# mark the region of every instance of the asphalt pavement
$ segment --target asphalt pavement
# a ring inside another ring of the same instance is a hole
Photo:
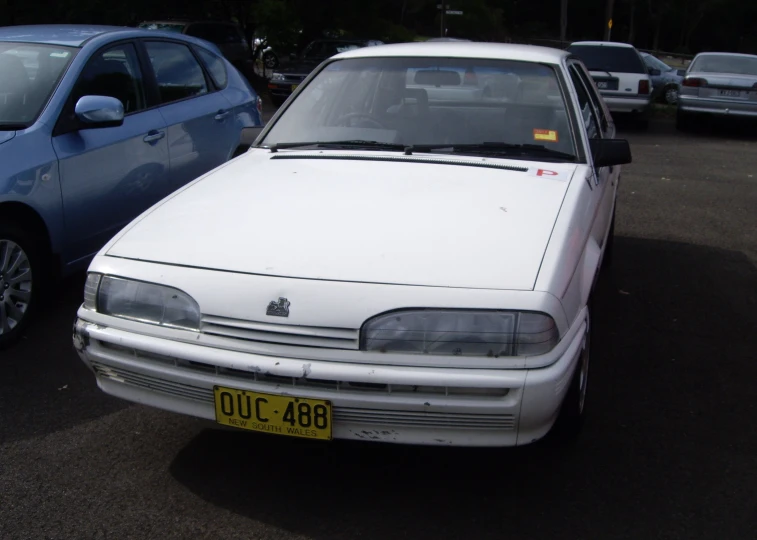
[[[658,120],[647,132],[627,131],[635,161],[623,169],[618,206],[614,264],[602,280],[595,316],[595,345],[589,389],[589,416],[581,439],[566,448],[538,445],[516,449],[465,449],[398,446],[346,442],[318,443],[217,429],[210,423],[125,402],[104,395],[75,353],[70,340],[75,311],[82,298],[83,275],[66,280],[20,345],[0,355],[0,539],[171,539],[175,538],[338,539],[653,539],[757,539],[757,136],[752,128],[708,127],[695,134],[678,134],[669,120]]]

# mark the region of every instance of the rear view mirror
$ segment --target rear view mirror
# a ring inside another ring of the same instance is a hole
[[[590,148],[592,153],[594,166],[597,168],[620,165],[631,163],[632,157],[629,142],[624,139],[590,139]]]
[[[82,127],[90,128],[111,127],[119,126],[123,124],[124,116],[124,107],[120,100],[107,96],[84,96],[78,100],[75,106],[75,116],[84,124]]]

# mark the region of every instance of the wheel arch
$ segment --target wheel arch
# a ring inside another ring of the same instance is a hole
[[[32,233],[40,242],[40,246],[45,256],[52,257],[55,271],[59,270],[60,262],[59,254],[54,252],[50,234],[46,223],[40,214],[33,208],[27,204],[16,201],[7,201],[5,202],[0,202],[0,223],[14,224],[19,226]]]

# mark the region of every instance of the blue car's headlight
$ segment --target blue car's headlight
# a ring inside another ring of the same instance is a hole
[[[161,285],[93,273],[89,273],[85,284],[84,307],[107,315],[168,327],[199,331],[200,319],[200,309],[196,301],[180,290]]]

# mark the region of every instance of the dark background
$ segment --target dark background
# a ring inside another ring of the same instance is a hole
[[[567,3],[567,40],[598,39],[605,37],[608,4],[614,5],[612,39],[631,42],[638,48],[686,54],[692,54],[705,50],[716,50],[757,53],[757,2],[753,0],[445,0],[452,9],[464,11],[463,16],[446,16],[447,35],[487,41],[515,41],[556,40],[560,38],[560,3]],[[378,39],[389,42],[413,40],[418,36],[438,36],[441,32],[439,0],[132,0],[124,3],[107,0],[0,0],[0,25],[48,23],[97,23],[123,25],[134,25],[143,20],[156,18],[231,19],[241,23],[250,39],[255,32],[267,36],[274,47],[290,52],[324,33]]]

